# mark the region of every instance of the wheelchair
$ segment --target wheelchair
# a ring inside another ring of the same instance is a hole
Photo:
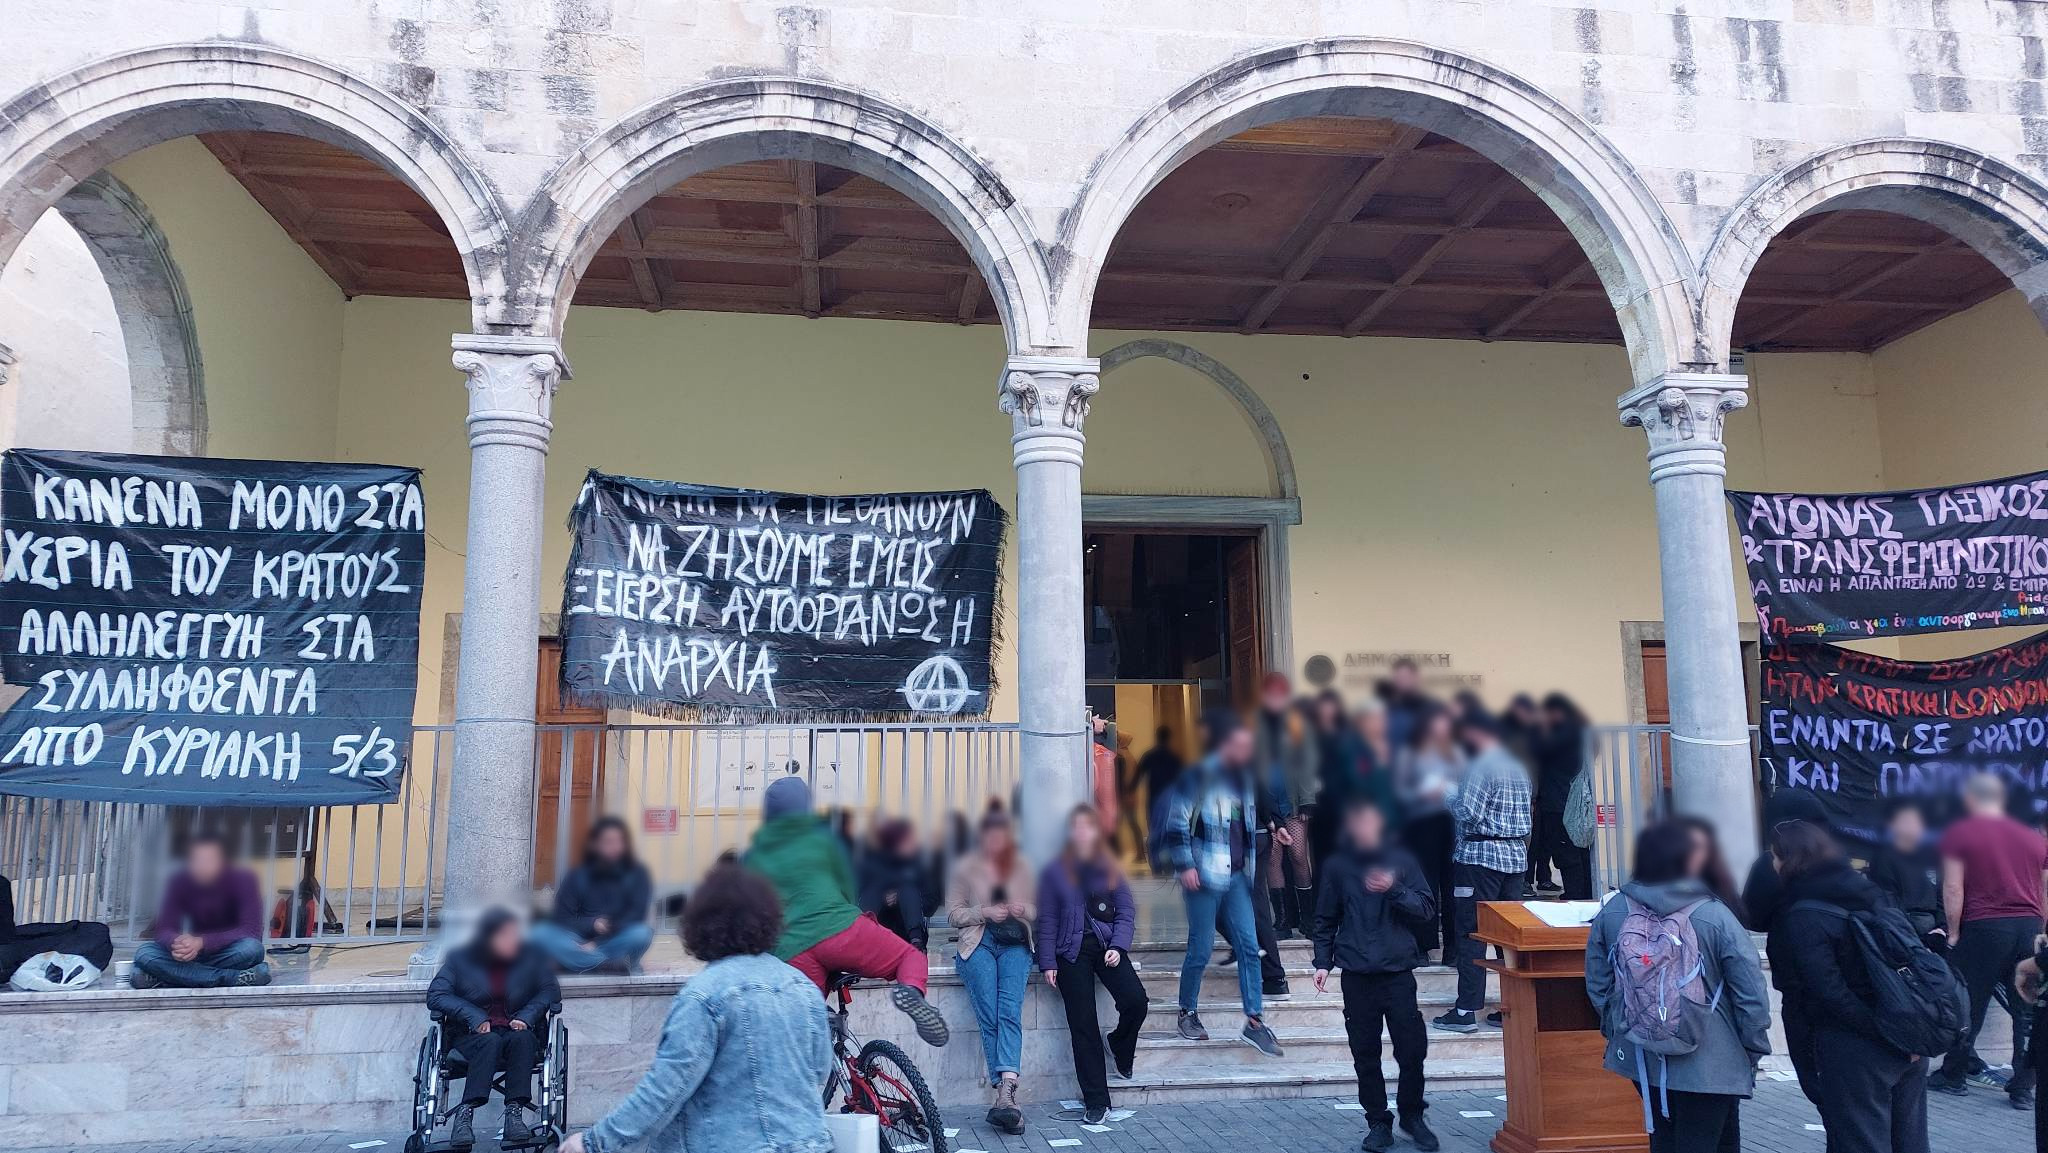
[[[452,1148],[445,1140],[437,1142],[432,1135],[460,1101],[450,1101],[449,1085],[461,1083],[467,1068],[466,1060],[452,1045],[461,1034],[445,1027],[444,1019],[436,1015],[419,1047],[415,1075],[411,1133],[404,1146],[404,1153],[441,1153]],[[568,1136],[569,1032],[559,1013],[550,1013],[539,1023],[546,1039],[535,1077],[533,1105],[539,1116],[533,1124],[533,1140],[519,1145],[501,1145],[505,1149],[551,1149]],[[493,1079],[493,1091],[504,1094],[503,1075]]]

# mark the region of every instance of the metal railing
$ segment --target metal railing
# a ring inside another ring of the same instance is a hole
[[[911,818],[936,842],[966,825],[994,798],[1013,806],[1020,747],[1015,724],[761,725],[539,725],[535,737],[534,881],[541,902],[579,855],[584,833],[600,815],[626,819],[661,896],[679,892],[725,852],[743,849],[759,819],[759,790],[776,776],[797,772],[811,782],[819,806],[861,831],[878,811]],[[12,879],[18,922],[89,920],[109,923],[117,940],[137,940],[147,931],[162,885],[187,837],[201,830],[223,836],[243,863],[254,868],[273,908],[269,929],[272,944],[349,944],[422,940],[438,923],[446,870],[446,810],[454,741],[452,726],[417,726],[403,797],[387,805],[268,809],[182,807],[0,796],[0,874]]]
[[[1670,772],[1671,728],[1668,724],[1646,725],[1598,726],[1588,733],[1587,770],[1593,790],[1597,816],[1592,855],[1595,893],[1619,887],[1629,875],[1633,845],[1638,830],[1671,814]],[[1754,759],[1759,732],[1753,725],[1749,731]]]

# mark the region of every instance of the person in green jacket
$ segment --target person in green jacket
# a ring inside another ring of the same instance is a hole
[[[927,1000],[928,964],[925,955],[860,911],[852,872],[844,850],[826,821],[813,812],[809,785],[799,776],[785,776],[773,782],[764,793],[763,822],[755,833],[744,863],[772,883],[783,905],[785,927],[774,954],[801,971],[824,991],[832,972],[893,980],[892,1002],[911,1019],[920,1038],[934,1047],[946,1044],[950,1032],[940,1012]]]

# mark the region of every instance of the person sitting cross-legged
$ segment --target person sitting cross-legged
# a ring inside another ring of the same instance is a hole
[[[203,988],[268,985],[271,977],[263,946],[263,909],[257,878],[250,870],[232,865],[225,842],[211,834],[193,838],[186,850],[184,867],[169,879],[147,940],[135,950],[131,983],[136,988]]]
[[[450,1118],[449,1147],[462,1150],[474,1145],[474,1112],[489,1101],[494,1077],[503,1073],[505,1106],[502,1146],[530,1144],[533,1134],[524,1112],[531,1105],[533,1075],[546,1041],[542,1032],[547,1016],[560,1008],[560,988],[546,954],[528,940],[516,915],[499,907],[484,914],[470,943],[450,953],[430,985],[426,1001],[430,1011],[443,1019],[443,1028],[456,1037],[451,1047],[466,1060],[462,1099]]]
[[[633,972],[654,939],[647,921],[652,898],[652,882],[648,870],[634,856],[626,824],[613,815],[596,820],[586,837],[584,859],[561,880],[548,920],[534,926],[530,940],[567,972],[580,973],[606,967]]]

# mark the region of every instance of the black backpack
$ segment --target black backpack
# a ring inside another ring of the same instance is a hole
[[[1802,900],[1792,906],[1826,912],[1846,920],[1848,938],[1861,963],[1871,989],[1871,1003],[1880,1035],[1891,1045],[1907,1053],[1929,1058],[1946,1054],[1967,1031],[1969,1019],[1968,996],[1949,965],[1920,942],[1903,913],[1891,906],[1853,912],[1824,901]]]

